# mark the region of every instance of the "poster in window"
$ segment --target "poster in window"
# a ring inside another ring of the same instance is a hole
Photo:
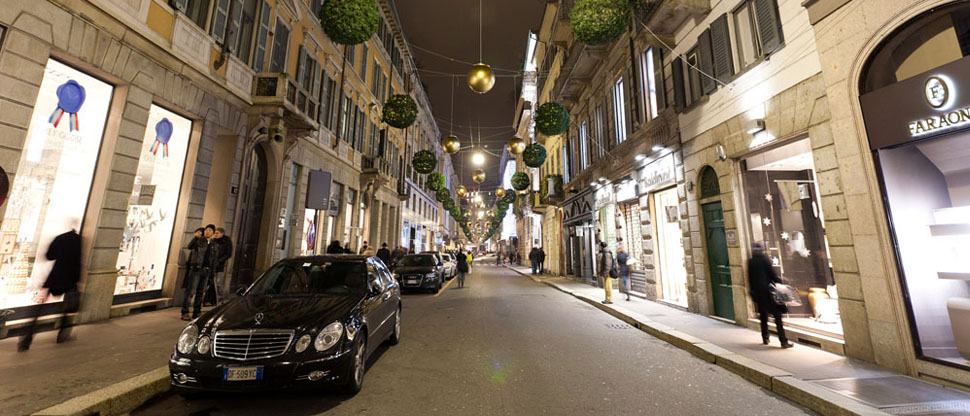
[[[28,127],[23,148],[9,192],[0,227],[0,308],[22,307],[33,303],[33,295],[40,290],[53,264],[45,258],[47,247],[54,237],[72,229],[79,231],[86,211],[91,185],[113,91],[113,86],[55,60],[48,59]]]
[[[131,195],[128,201],[128,211],[116,265],[118,272],[115,289],[116,295],[157,290],[161,288],[172,238],[182,179],[192,125],[192,121],[153,104],[150,108],[138,166]]]

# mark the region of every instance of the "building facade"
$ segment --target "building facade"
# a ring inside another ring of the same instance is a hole
[[[323,252],[331,239],[347,243],[356,252],[364,243],[399,245],[404,210],[402,202],[409,191],[407,160],[420,148],[437,149],[437,128],[391,5],[380,1],[383,22],[374,38],[353,47],[335,46],[322,31],[316,17],[321,0],[194,0],[171,2],[154,0],[8,1],[0,12],[0,70],[5,88],[0,92],[3,138],[1,166],[10,185],[6,203],[0,206],[4,244],[0,270],[0,308],[14,308],[18,314],[7,328],[16,332],[18,318],[37,306],[31,300],[52,265],[41,258],[52,237],[74,228],[83,238],[83,300],[78,322],[94,321],[140,309],[168,306],[179,292],[184,247],[196,228],[209,223],[225,227],[236,248],[228,265],[233,287],[247,284],[274,261],[289,256]],[[421,121],[405,131],[381,124],[383,100],[395,93],[411,94],[420,105]],[[443,158],[439,170],[451,172],[450,160]],[[448,223],[439,221],[435,228],[447,230]]]

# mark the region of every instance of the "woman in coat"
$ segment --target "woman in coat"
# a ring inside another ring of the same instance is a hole
[[[458,285],[459,289],[464,287],[465,277],[470,270],[466,255],[460,251],[456,257],[457,259]]]
[[[630,293],[629,279],[630,275],[630,270],[628,262],[630,258],[624,247],[621,245],[617,250],[616,259],[620,280],[620,292],[626,295],[626,299],[627,301],[631,300]]]
[[[767,345],[769,341],[768,316],[773,316],[775,322],[778,335],[782,348],[789,348],[793,346],[787,339],[782,320],[782,315],[787,312],[787,307],[783,304],[776,303],[772,294],[772,284],[783,283],[775,272],[770,259],[765,255],[763,245],[756,242],[752,247],[752,255],[747,264],[749,284],[749,292],[755,305],[758,309],[763,344]]]

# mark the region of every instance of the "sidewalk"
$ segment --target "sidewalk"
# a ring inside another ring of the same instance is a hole
[[[786,398],[825,415],[970,415],[970,394],[908,377],[872,364],[823,351],[813,347],[798,345],[788,350],[779,349],[776,337],[769,346],[761,345],[760,334],[754,331],[659,303],[635,297],[629,302],[618,291],[614,291],[614,304],[602,305],[603,290],[569,278],[541,276],[531,276],[530,268],[514,266],[510,269],[576,297],[654,336],[729,370]]]
[[[16,352],[17,337],[10,337],[0,340],[0,415],[27,415],[149,372],[165,365],[180,332],[185,326],[176,307],[163,310],[127,316],[75,327],[73,331],[77,339],[63,344],[55,344],[56,330],[36,334],[31,350],[23,353]]]

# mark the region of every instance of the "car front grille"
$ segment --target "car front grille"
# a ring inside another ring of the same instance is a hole
[[[277,357],[284,354],[292,341],[294,336],[294,331],[253,329],[251,330],[235,330],[217,331],[215,335],[213,353],[215,357],[237,360],[254,360]]]

